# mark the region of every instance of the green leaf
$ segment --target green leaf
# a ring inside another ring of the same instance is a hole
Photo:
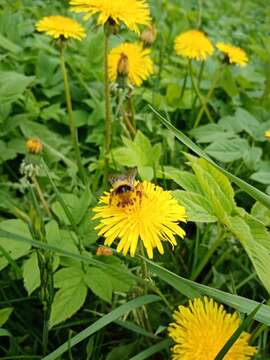
[[[86,339],[96,332],[113,322],[122,316],[136,309],[146,305],[160,300],[159,296],[151,295],[145,295],[147,296],[142,296],[128,302],[124,304],[113,310],[106,315],[105,315],[94,323],[63,344],[57,349],[50,354],[44,357],[42,360],[56,360],[60,356],[77,344]]]
[[[173,196],[178,200],[179,204],[185,207],[187,211],[188,219],[190,221],[208,223],[216,222],[217,218],[213,212],[212,206],[207,199],[203,196],[199,194],[191,192],[177,190],[172,192]]]
[[[84,276],[84,280],[87,285],[93,292],[95,294],[101,298],[102,299],[110,303],[112,298],[112,292],[113,288],[112,283],[110,278],[105,272],[98,268],[92,267],[90,267],[87,271],[87,272]]]
[[[105,360],[120,360],[118,359],[124,360],[128,360],[131,358],[131,354],[133,353],[136,346],[137,345],[136,342],[131,342],[133,343],[118,346],[115,348],[107,355]]]
[[[0,328],[0,337],[5,337],[3,336],[11,337],[11,335],[7,330]]]
[[[147,349],[133,357],[128,360],[143,360],[148,358],[155,354],[160,352],[163,350],[167,349],[173,345],[172,341],[170,339],[166,339],[159,342],[159,343],[149,347]]]
[[[25,262],[24,260],[23,269],[23,274],[24,286],[27,291],[29,296],[30,296],[33,291],[37,289],[40,285],[40,271],[38,263],[37,253],[35,252],[30,255],[30,256]]]
[[[78,267],[66,267],[68,268],[63,268],[57,271],[54,275],[54,286],[57,288],[66,288],[76,286],[82,282],[83,280],[83,274],[82,268]]]
[[[10,71],[0,71],[0,103],[4,104],[5,103],[16,102],[23,93],[28,86],[33,82],[34,78],[35,77],[29,77],[22,74]]]
[[[253,206],[251,210],[251,214],[257,219],[262,222],[265,226],[270,226],[270,210],[259,202],[256,202]]]
[[[145,258],[145,260],[148,264],[151,271],[159,276],[158,277],[170,285],[188,298],[193,298],[205,295],[225,304],[235,309],[240,312],[249,314],[253,311],[256,306],[262,305],[254,317],[254,319],[270,327],[270,306],[261,304],[253,300],[232,294],[204,285],[191,281],[171,272],[165,268]],[[192,290],[191,291],[184,292],[185,287]]]
[[[195,176],[195,175],[190,172],[180,170],[171,166],[165,166],[164,169],[164,175],[166,179],[171,179],[177,184],[183,188],[184,190],[197,193],[202,193],[201,187],[200,186]],[[162,174],[160,174],[161,179],[162,178]]]
[[[81,308],[85,301],[87,294],[87,288],[83,282],[68,287],[64,287],[57,291],[54,298],[52,306],[52,311],[50,321],[50,328],[62,322],[71,317]]]
[[[2,326],[6,323],[10,316],[13,311],[13,308],[9,307],[1,309],[0,310],[0,327]]]
[[[270,171],[260,171],[253,173],[250,177],[251,179],[261,183],[264,184],[269,185],[270,183]]]
[[[29,244],[21,242],[15,241],[10,241],[10,239],[5,237],[0,237],[0,244],[9,255],[11,259],[16,260],[28,253],[31,247]],[[5,220],[0,223],[0,229],[8,232],[12,232],[16,235],[24,236],[26,237],[30,237],[30,233],[27,226],[23,221],[15,219]],[[0,271],[9,264],[9,263],[5,256],[0,252]]]
[[[214,158],[222,162],[230,162],[238,160],[243,158],[243,154],[248,151],[249,151],[249,146],[247,140],[243,139],[233,139],[229,140],[218,140],[214,142],[207,147],[205,148],[206,154],[207,153]]]
[[[244,158],[243,159],[246,166],[251,170],[256,170],[258,167],[260,163],[263,152],[261,148],[256,147],[252,147],[244,154]]]
[[[15,54],[20,53],[18,52],[22,51],[21,47],[14,43],[9,39],[1,34],[0,35],[0,47],[6,50]]]
[[[196,139],[198,143],[211,143],[217,141],[223,141],[229,138],[231,138],[235,136],[235,134],[232,130],[228,130],[224,129],[221,125],[217,124],[209,124],[190,130],[190,135]]]
[[[250,195],[251,197],[265,205],[266,207],[270,208],[270,197],[264,193],[248,183],[234,175],[228,171],[219,166],[199,147],[183,133],[177,129],[165,118],[160,114],[149,104],[149,107],[153,113],[155,113],[165,126],[173,132],[177,139],[178,139],[190,149],[199,156],[203,158],[219,170],[244,191]]]

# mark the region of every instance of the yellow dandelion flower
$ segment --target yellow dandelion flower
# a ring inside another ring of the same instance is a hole
[[[220,305],[212,299],[205,297],[202,299],[199,298],[189,301],[189,306],[179,306],[173,315],[174,322],[170,324],[168,328],[169,336],[174,340],[176,344],[172,349],[172,360],[214,360],[216,356],[235,331],[240,326],[240,319],[237,313],[230,314],[225,311],[223,305]],[[244,360],[251,359],[256,352],[256,348],[249,345],[250,333],[243,332],[225,356],[223,360]]]
[[[119,63],[121,59],[126,58],[127,65],[128,71],[127,76],[131,84],[136,86],[140,86],[144,80],[146,80],[154,71],[154,67],[153,62],[150,57],[150,49],[144,49],[142,45],[138,43],[122,43],[117,47],[111,50],[109,54],[108,61],[108,66],[109,76],[112,81],[116,81],[119,74]]]
[[[129,29],[138,33],[139,31],[138,25],[150,25],[151,20],[149,7],[145,0],[129,0],[128,2],[121,0],[70,0],[70,4],[74,12],[79,12],[86,13],[85,20],[98,13],[98,19],[97,21],[99,25],[103,25],[109,20],[111,20],[117,24],[124,23]]]
[[[220,51],[224,53],[226,57],[227,57],[230,64],[234,64],[242,66],[242,67],[247,65],[248,61],[248,59],[247,55],[245,51],[239,47],[234,46],[229,44],[225,44],[225,43],[220,42],[216,44],[216,46]]]
[[[29,153],[35,154],[39,154],[41,153],[43,149],[43,145],[40,141],[39,139],[35,138],[29,138],[26,143],[26,147]]]
[[[269,140],[270,140],[270,129],[268,130],[266,130],[264,134],[265,138]]]
[[[36,25],[36,29],[40,32],[44,32],[56,39],[63,37],[66,39],[71,38],[79,40],[83,39],[86,35],[84,28],[76,21],[74,19],[62,16],[47,16],[38,21]]]
[[[162,242],[167,241],[174,247],[176,244],[175,234],[184,237],[185,232],[179,225],[179,221],[186,222],[187,218],[185,208],[179,205],[170,192],[163,190],[162,188],[147,181],[142,182],[135,182],[134,189],[127,193],[120,194],[116,194],[112,191],[101,197],[99,206],[93,209],[96,214],[93,219],[100,219],[100,224],[95,228],[100,231],[98,234],[105,237],[105,245],[109,246],[118,238],[117,252],[122,252],[125,256],[129,251],[131,256],[135,255],[137,247],[139,241],[141,240],[149,258],[153,258],[153,249],[157,248],[160,254],[164,253]]]
[[[214,48],[211,42],[207,36],[203,32],[196,30],[190,30],[183,33],[176,37],[174,46],[177,54],[186,58],[200,61],[201,60],[206,60],[207,57],[213,55]]]

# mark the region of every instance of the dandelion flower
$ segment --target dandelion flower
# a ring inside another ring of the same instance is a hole
[[[35,138],[29,138],[26,143],[26,147],[29,153],[35,154],[39,154],[41,153],[43,149],[43,145],[40,141],[39,139]]]
[[[265,138],[269,140],[270,140],[270,129],[268,130],[266,130],[264,134]]]
[[[225,311],[222,305],[217,304],[214,300],[205,297],[202,299],[199,298],[189,301],[189,306],[179,306],[173,315],[174,322],[170,324],[168,328],[169,336],[174,340],[176,344],[172,349],[172,360],[214,360],[216,356],[236,330],[240,324],[240,319],[237,313],[230,314]],[[223,360],[244,360],[251,359],[256,352],[256,348],[249,345],[250,333],[243,332],[225,356]]]
[[[117,47],[111,50],[109,54],[108,61],[108,66],[109,76],[111,80],[115,82],[119,74],[119,67],[121,58],[126,58],[128,65],[127,77],[131,84],[136,86],[140,86],[144,80],[145,80],[153,73],[154,69],[153,62],[150,57],[150,49],[143,49],[142,45],[138,43],[122,43]]]
[[[220,42],[216,44],[216,46],[220,51],[224,53],[226,57],[227,57],[230,64],[234,64],[239,65],[243,67],[247,65],[248,61],[248,59],[247,55],[245,51],[239,47],[236,47],[232,45]]]
[[[175,234],[184,237],[185,232],[179,225],[180,221],[186,222],[186,213],[185,208],[179,205],[170,192],[163,190],[162,188],[147,181],[142,182],[135,182],[133,190],[128,193],[122,194],[114,194],[113,190],[101,197],[100,204],[92,210],[97,213],[93,219],[100,219],[100,224],[95,228],[100,231],[98,234],[105,237],[105,245],[109,246],[118,238],[117,252],[122,252],[125,256],[129,251],[131,256],[135,255],[137,247],[139,241],[141,241],[146,251],[149,258],[153,258],[153,249],[157,248],[160,254],[164,253],[162,242],[167,241],[174,247],[176,244]]]
[[[113,21],[114,23],[119,24],[122,22],[126,25],[127,28],[138,33],[139,31],[138,25],[150,25],[151,20],[149,7],[145,0],[131,0],[127,1],[119,0],[70,0],[70,4],[74,12],[79,12],[86,13],[85,20],[98,13],[98,18],[97,23],[100,25],[104,25],[109,20]]]
[[[49,16],[41,19],[36,25],[37,30],[40,32],[44,32],[56,39],[63,37],[66,39],[71,38],[79,40],[83,39],[86,35],[84,28],[76,21],[74,19],[62,16]]]
[[[201,60],[206,60],[207,57],[213,55],[214,48],[208,37],[202,32],[197,30],[190,30],[183,33],[176,37],[174,46],[177,54],[192,60],[192,59],[200,61]]]

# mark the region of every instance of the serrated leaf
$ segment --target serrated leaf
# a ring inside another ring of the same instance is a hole
[[[211,144],[205,148],[206,153],[213,157],[214,158],[222,162],[230,162],[238,160],[243,158],[243,153],[247,152],[249,150],[249,146],[247,140],[243,139],[233,139],[229,140],[224,140],[216,141]]]
[[[68,268],[63,268],[57,271],[54,275],[54,286],[57,288],[66,288],[78,285],[83,279],[83,274],[82,268],[78,267],[66,267]]]
[[[38,263],[37,253],[35,252],[30,255],[30,257],[24,262],[23,267],[23,274],[24,286],[27,291],[29,296],[30,296],[32,292],[40,286],[40,271]]]
[[[191,136],[195,137],[198,143],[210,143],[223,140],[234,137],[235,133],[231,130],[224,130],[224,129],[221,125],[215,124],[208,124],[191,130],[190,133]]]
[[[165,178],[167,178],[171,179],[177,184],[183,188],[184,190],[192,192],[201,193],[201,189],[199,184],[195,176],[195,175],[190,172],[180,170],[171,166],[168,166],[164,167],[164,174]]]
[[[16,101],[23,93],[28,86],[32,83],[35,78],[33,77],[29,77],[22,74],[10,71],[0,71],[0,101],[2,104],[6,103],[10,103]]]
[[[0,327],[2,326],[6,323],[10,316],[13,311],[13,308],[9,307],[1,309],[0,310]]]
[[[270,226],[270,210],[259,202],[256,202],[253,206],[251,210],[251,215],[252,215],[257,219],[262,222],[265,226]]]
[[[212,207],[208,200],[203,196],[199,194],[191,192],[177,190],[172,192],[173,196],[179,201],[179,204],[185,207],[187,211],[188,219],[190,221],[208,223],[216,222],[218,218],[214,215]]]
[[[270,184],[270,171],[260,171],[253,173],[250,177],[251,179],[266,185]]]
[[[62,288],[56,292],[53,302],[52,307],[52,311],[50,321],[50,328],[70,318],[81,308],[85,301],[87,294],[87,289],[86,285],[82,282],[72,286]]]
[[[105,272],[98,268],[92,267],[90,267],[84,275],[84,280],[88,287],[92,290],[94,294],[98,296],[102,299],[108,302],[111,302],[112,296],[112,289],[113,291],[112,283],[110,278]]]

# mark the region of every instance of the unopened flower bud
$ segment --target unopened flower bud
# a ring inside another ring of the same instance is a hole
[[[145,47],[150,46],[155,42],[157,34],[157,32],[156,28],[154,24],[151,25],[151,26],[144,30],[141,34],[141,40],[143,43]]]
[[[119,76],[123,76],[124,77],[128,76],[129,72],[129,62],[127,54],[121,53],[117,68],[117,72]]]
[[[26,143],[26,147],[29,153],[34,154],[40,154],[42,152],[43,148],[43,144],[41,143],[39,139],[35,138],[29,138]]]
[[[96,251],[96,256],[112,256],[113,254],[112,249],[109,248],[105,246],[99,246]]]

